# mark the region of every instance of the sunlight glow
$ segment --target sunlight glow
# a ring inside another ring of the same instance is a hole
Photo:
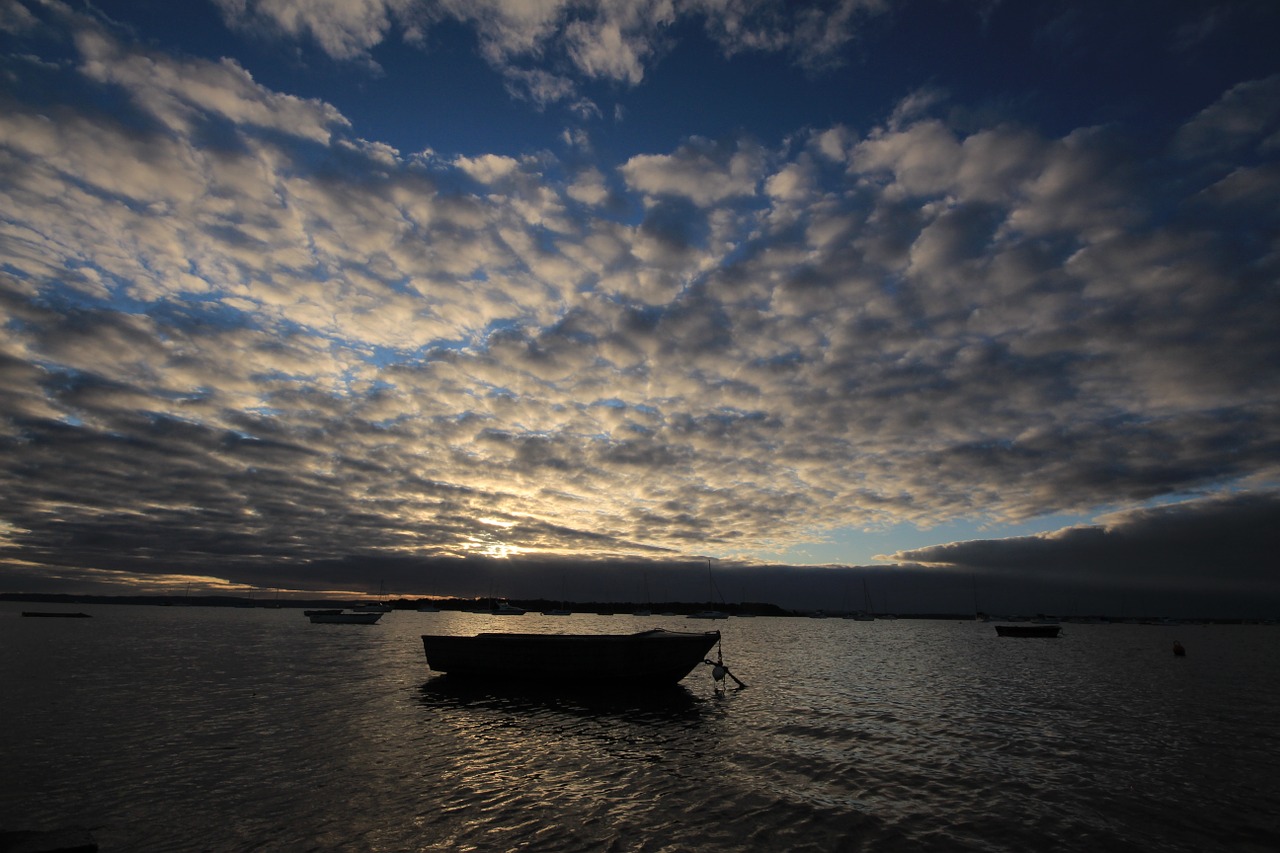
[[[469,553],[500,559],[507,559],[525,552],[525,549],[513,544],[508,543],[494,537],[483,536],[481,537],[468,537],[468,541],[463,546],[464,550]]]

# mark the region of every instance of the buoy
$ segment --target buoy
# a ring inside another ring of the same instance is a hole
[[[704,664],[712,667],[712,671],[713,679],[718,687],[722,683],[726,676],[730,679],[741,689],[745,688],[748,686],[735,676],[723,661],[722,648],[718,643],[717,648],[717,659],[714,661],[708,658],[704,658]]]
[[[1179,641],[1175,640],[1173,644],[1173,652],[1175,656],[1182,657],[1186,655],[1186,650]]]

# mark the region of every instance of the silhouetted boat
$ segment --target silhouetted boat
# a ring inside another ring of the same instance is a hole
[[[706,620],[725,619],[729,618],[727,612],[713,609],[707,609],[690,614],[685,618],[694,619],[702,619]],[[709,590],[712,604],[716,596],[716,588],[711,573],[711,558],[707,558],[707,566]]]
[[[380,582],[379,597],[378,601],[355,605],[350,609],[356,612],[367,613],[375,612],[379,613],[390,612],[392,608],[391,604],[385,600],[385,586],[383,582]]]
[[[1059,636],[1061,629],[1061,625],[1051,624],[1022,624],[1018,625],[1000,625],[994,626],[999,637],[1008,637],[1055,638]]]
[[[80,618],[91,618],[90,614],[79,612],[59,612],[37,611],[24,611],[21,615],[25,617]]]
[[[656,629],[630,634],[561,634],[483,633],[471,636],[422,635],[428,668],[455,677],[487,677],[538,683],[571,685],[594,684],[629,686],[675,684],[706,660],[706,656],[721,636],[718,631],[692,633]]]
[[[304,610],[302,615],[309,617],[319,615],[337,615],[343,613],[342,609],[314,609],[310,610]]]
[[[318,612],[309,616],[311,622],[319,624],[358,624],[369,625],[377,623],[382,616],[383,612],[357,612],[349,613],[338,611],[340,612]]]
[[[865,609],[860,610],[855,613],[845,615],[844,618],[856,621],[873,622],[876,618],[872,601],[865,577],[862,582]]]

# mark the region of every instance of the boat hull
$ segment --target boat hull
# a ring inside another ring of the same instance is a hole
[[[1052,638],[1057,638],[1062,630],[1060,625],[1050,625],[1036,624],[1034,625],[999,625],[995,626],[998,636],[1005,637]]]
[[[600,684],[619,686],[675,684],[702,662],[720,637],[719,632],[675,632],[659,629],[624,635],[594,635],[487,633],[470,636],[422,635],[428,668],[457,678],[499,678],[526,682],[569,685]]]

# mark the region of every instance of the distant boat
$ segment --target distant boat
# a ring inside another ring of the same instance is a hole
[[[1021,624],[1019,625],[1000,625],[994,626],[999,637],[1008,637],[1057,638],[1061,630],[1061,625],[1051,624]]]
[[[29,611],[25,611],[20,614],[24,617],[65,618],[91,618],[91,615],[81,612],[69,612]]]
[[[572,615],[572,611],[567,609],[559,608],[542,611],[542,615],[547,616],[567,616]]]
[[[380,581],[379,596],[378,602],[367,603],[354,606],[351,609],[356,612],[365,613],[375,612],[380,613],[390,612],[392,608],[391,604],[385,600],[385,583]]]
[[[648,686],[678,683],[703,661],[720,637],[720,632],[678,632],[657,629],[631,634],[557,634],[483,633],[472,636],[422,635],[428,668],[455,677],[498,678],[543,684],[574,685]]]
[[[851,618],[855,621],[875,621],[877,617],[875,611],[869,591],[866,579],[863,577],[862,584],[865,609],[844,618]]]
[[[701,619],[705,620],[728,619],[728,614],[723,611],[712,609],[707,609],[690,614],[685,618],[692,619]],[[716,590],[711,573],[711,558],[707,558],[707,566],[709,589],[711,597],[713,603],[716,596]]]
[[[353,613],[321,611],[309,616],[311,622],[319,624],[354,624],[371,625],[377,623],[383,614],[379,612],[351,612]]]
[[[309,617],[319,615],[337,615],[342,613],[343,609],[314,609],[310,610],[304,610],[302,615]]]
[[[646,603],[644,607],[638,608],[632,612],[633,616],[647,617],[652,615],[651,602],[651,596],[648,583],[647,572],[643,573],[644,583],[645,599]]]
[[[497,600],[492,603],[490,610],[491,615],[524,615],[527,611],[515,606],[504,600]]]
[[[971,573],[971,581],[973,597],[974,619],[979,622],[987,622],[989,617],[986,613],[979,608],[976,581],[976,577]]]

